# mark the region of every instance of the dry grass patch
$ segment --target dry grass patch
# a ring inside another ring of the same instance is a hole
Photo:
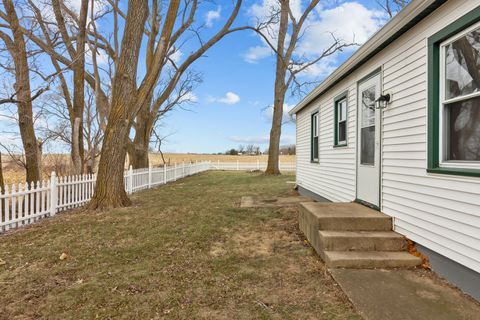
[[[286,183],[292,176],[268,177],[258,174],[218,172],[208,172],[160,188],[139,193],[133,197],[134,205],[129,208],[100,213],[82,212],[61,215],[24,229],[0,236],[0,258],[6,263],[0,266],[0,286],[1,290],[0,319],[289,319],[358,319],[345,297],[326,272],[324,266],[309,246],[305,245],[297,227],[297,211],[291,208],[239,208],[239,200],[242,195],[278,196],[291,194],[291,185]],[[60,260],[61,253],[67,253],[67,259]]]

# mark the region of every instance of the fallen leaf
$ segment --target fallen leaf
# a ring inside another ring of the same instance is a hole
[[[59,258],[61,260],[66,260],[68,257],[69,256],[65,253],[62,253]]]
[[[6,261],[4,261],[4,260],[0,258],[0,265],[6,265]]]

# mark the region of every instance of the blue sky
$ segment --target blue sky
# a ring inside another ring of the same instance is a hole
[[[162,134],[169,136],[162,146],[166,152],[222,152],[229,148],[252,143],[259,145],[264,149],[268,147],[268,139],[271,117],[268,108],[273,100],[273,89],[275,66],[273,54],[268,53],[266,57],[253,61],[247,53],[255,51],[251,48],[264,46],[260,38],[252,32],[246,31],[229,35],[208,52],[207,57],[202,58],[194,64],[193,68],[203,74],[203,82],[193,91],[197,101],[188,106],[189,111],[181,110],[174,111],[163,121]],[[330,12],[329,16],[324,16],[325,28],[344,37],[346,41],[351,41],[354,35],[357,42],[363,42],[384,23],[386,18],[375,0],[366,1],[332,1],[317,10],[321,12]],[[305,75],[309,79],[322,79],[349,56],[356,48],[352,48],[319,65],[321,71]],[[264,1],[247,1],[236,24],[245,23],[252,20],[252,6],[262,7]],[[285,123],[282,129],[282,144],[295,143],[295,127],[293,123]],[[330,42],[320,32],[310,35],[309,44],[305,46],[322,48]],[[300,97],[288,94],[286,110],[299,101]],[[227,14],[230,8],[213,4],[212,10]],[[332,23],[331,17],[350,21],[344,25]],[[322,24],[322,17],[315,12],[315,20],[311,23]],[[214,27],[224,21],[222,17],[212,22]],[[230,93],[230,104],[226,103],[227,93]],[[310,54],[315,57],[315,50],[311,50]],[[314,40],[318,34],[318,43]],[[238,103],[234,97],[238,97]]]
[[[167,138],[162,144],[162,151],[170,152],[211,153],[222,152],[240,145],[254,144],[260,146],[263,151],[267,148],[271,121],[275,64],[274,56],[259,36],[250,31],[242,31],[228,35],[191,66],[193,70],[202,74],[203,82],[194,89],[192,96],[196,102],[186,106],[188,110],[178,109],[172,112],[162,120],[159,133]],[[376,0],[322,0],[309,17],[306,31],[296,50],[296,57],[314,58],[332,43],[331,33],[345,42],[363,43],[388,20],[386,15],[379,6]],[[202,34],[205,39],[212,35],[224,24],[232,9],[233,1],[229,0],[221,1],[202,1],[196,23],[207,25]],[[343,52],[331,56],[315,65],[302,75],[302,79],[310,81],[323,79],[359,47],[350,47]],[[245,0],[235,26],[253,24],[256,19],[261,19],[276,0]],[[0,142],[7,144],[20,144],[15,121],[4,115],[9,113],[1,109],[0,118]],[[282,130],[282,144],[291,144],[295,142],[295,128],[292,122],[286,122]],[[177,58],[179,63],[199,44],[189,40],[186,45],[181,47]],[[306,0],[291,0],[293,14],[299,16],[307,1]],[[49,144],[46,152],[67,152],[69,146],[54,142]],[[288,111],[300,100],[300,96],[291,96],[287,93],[284,110]],[[107,35],[111,30],[111,22],[107,19],[99,21],[97,28]],[[42,65],[46,74],[53,70],[47,56],[36,62]],[[56,120],[39,118],[35,126],[53,126]],[[2,90],[11,91],[11,82],[5,75]],[[39,79],[33,75],[32,88],[44,86]],[[144,69],[143,58],[139,66],[139,80],[143,77]],[[74,10],[78,9],[80,1],[70,0],[70,4]],[[107,63],[109,58],[98,56],[100,63]],[[44,103],[50,103],[49,96],[45,93]],[[15,115],[14,106],[10,106],[10,114]],[[33,0],[37,3],[44,3],[40,0]]]

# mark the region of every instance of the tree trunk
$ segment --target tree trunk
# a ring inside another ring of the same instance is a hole
[[[289,13],[289,1],[281,2],[279,30],[277,42],[276,67],[274,90],[274,99],[272,125],[270,133],[269,149],[268,154],[268,162],[265,174],[270,175],[280,175],[279,164],[279,153],[284,99],[287,86],[285,83],[285,76],[287,71],[289,56],[285,56],[284,52],[288,26]]]
[[[149,165],[149,144],[152,131],[153,123],[151,118],[149,106],[151,102],[151,98],[148,103],[144,106],[142,106],[137,115],[135,126],[135,135],[133,140],[128,149],[130,166],[131,164],[134,169],[147,168]]]
[[[149,166],[149,151],[148,144],[143,143],[138,143],[138,141],[137,141],[132,144],[131,149],[130,147],[128,151],[129,157],[129,162],[133,169],[137,169],[146,168]]]
[[[89,205],[89,209],[100,209],[127,206],[131,203],[125,191],[124,184],[124,166],[126,154],[126,144],[130,128],[131,119],[134,115],[136,99],[136,79],[139,54],[145,24],[148,14],[148,0],[129,0],[128,10],[122,42],[120,56],[113,82],[111,111],[109,115],[104,137],[99,165],[95,192]]]
[[[122,118],[122,116],[114,115],[109,117],[109,121],[106,130],[101,156],[98,167],[98,172],[96,186],[94,195],[89,205],[89,209],[104,209],[116,207],[121,207],[130,205],[131,203],[125,191],[124,180],[124,167],[126,154],[125,147],[125,142],[128,137],[129,126]]]
[[[19,122],[19,129],[25,153],[26,167],[26,182],[36,182],[41,180],[41,157],[39,147],[35,133],[32,106],[32,102],[29,73],[29,69],[26,46],[13,3],[11,0],[3,0],[4,6],[7,13],[11,30],[13,35],[14,41],[7,46],[14,62],[16,82],[14,88],[16,93]]]
[[[270,133],[267,168],[266,169],[265,174],[272,175],[280,175],[279,162],[279,154],[281,133],[283,113],[283,109],[285,90],[285,86],[283,83],[283,77],[281,83],[277,83],[281,81],[276,81],[275,86],[275,98],[274,100],[272,125]]]
[[[72,136],[71,155],[74,170],[74,174],[82,174],[83,172],[84,153],[83,134],[83,118],[85,99],[85,53],[86,31],[86,25],[88,10],[88,0],[82,0],[81,4],[78,29],[76,40],[76,56],[71,58],[75,60],[73,69],[74,77],[73,110]]]

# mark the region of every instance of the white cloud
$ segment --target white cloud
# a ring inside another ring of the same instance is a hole
[[[250,47],[246,53],[242,54],[243,57],[246,62],[251,63],[257,63],[259,59],[260,60],[271,55],[272,53],[271,49],[269,47],[265,46],[253,46],[255,47]]]
[[[183,55],[183,52],[181,50],[177,49],[174,53],[170,55],[171,60],[176,64],[178,64],[180,61]]]
[[[210,28],[214,25],[213,24],[214,21],[219,19],[220,18],[221,10],[221,6],[218,6],[216,10],[211,10],[206,13],[205,18],[205,25],[209,28]]]
[[[7,133],[3,132],[0,135],[0,144],[10,149],[13,149],[10,151],[18,151],[18,149],[23,150],[22,147],[22,142],[19,135],[11,133]],[[5,151],[3,150],[0,149],[0,151]]]
[[[267,135],[262,135],[260,136],[233,136],[229,137],[229,140],[233,141],[233,142],[249,144],[265,144],[269,142],[269,136]]]
[[[213,103],[213,102],[224,103],[222,104],[232,105],[237,103],[240,102],[240,98],[239,95],[238,95],[233,92],[227,92],[225,95],[225,96],[218,98],[213,97],[209,97],[208,100]]]
[[[361,4],[356,2],[346,2],[338,6],[330,9],[319,9],[317,19],[310,21],[304,36],[301,41],[297,52],[298,56],[304,54],[309,56],[321,54],[332,42],[332,33],[337,38],[349,43],[355,41],[356,43],[363,44],[376,31],[386,22],[386,16],[382,11],[374,10],[370,10]],[[358,47],[350,47],[350,50],[354,50]]]
[[[319,5],[310,14],[304,26],[305,31],[297,46],[294,56],[297,60],[307,61],[319,56],[333,43],[332,33],[338,39],[346,43],[354,43],[362,44],[387,21],[388,17],[383,11],[369,9],[356,1],[350,1],[339,4],[337,2],[326,5]],[[305,70],[304,75],[312,77],[324,76],[332,72],[338,66],[339,53],[337,52]],[[249,8],[248,13],[252,21],[264,21],[272,11],[278,9],[278,0],[262,0]],[[245,62],[254,63],[268,56],[265,42],[261,40],[265,45],[252,47],[243,55]],[[292,13],[298,18],[307,3],[301,0],[291,0]],[[275,42],[278,31],[278,24],[274,24],[269,30],[269,40]],[[350,46],[343,51],[350,52],[356,50],[359,46]]]
[[[229,137],[229,141],[230,140],[237,143],[246,144],[253,144],[268,145],[270,140],[269,135],[254,135],[252,136],[233,136]],[[280,144],[283,145],[294,144],[295,142],[295,136],[293,135],[283,134],[281,135]]]
[[[255,3],[249,8],[248,13],[251,17],[258,20],[263,21],[270,16],[275,12],[279,10],[280,5],[278,0],[264,0],[259,3]],[[290,7],[295,18],[298,20],[302,13],[302,0],[290,0]]]
[[[190,102],[194,103],[198,102],[199,99],[198,98],[193,92],[189,91],[184,95],[183,96],[179,101],[180,103],[183,102]]]
[[[0,122],[2,122],[6,124],[17,124],[18,122],[18,114],[14,114],[10,115],[0,114]]]
[[[290,105],[285,103],[283,106],[283,112],[282,123],[284,124],[293,122],[292,119],[288,113],[291,109],[292,110],[295,105]],[[263,112],[263,116],[266,121],[271,122],[273,117],[273,113],[274,109],[273,110],[273,105],[269,105]]]

